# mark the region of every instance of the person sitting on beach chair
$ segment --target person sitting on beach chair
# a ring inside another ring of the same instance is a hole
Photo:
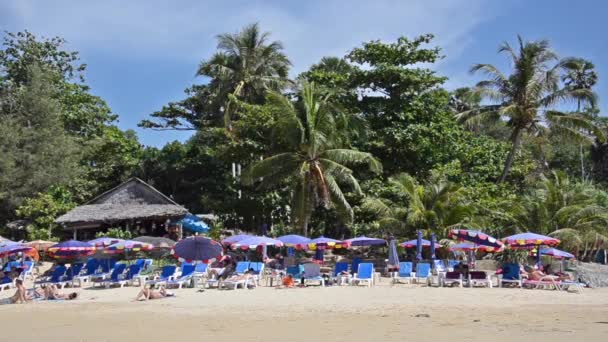
[[[15,294],[13,296],[0,300],[0,305],[8,304],[25,303],[27,300],[26,290],[21,279],[17,279],[16,281],[15,279],[16,290]]]
[[[157,291],[147,287],[142,289],[138,294],[134,301],[145,301],[153,299],[159,299],[167,297],[171,297],[175,296],[175,294],[166,290],[164,286],[161,286],[159,290]]]

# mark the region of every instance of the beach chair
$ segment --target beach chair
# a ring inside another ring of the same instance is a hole
[[[304,269],[303,275],[302,275],[304,279],[304,285],[308,285],[309,282],[319,282],[321,286],[325,286],[325,280],[321,275],[320,269],[320,265],[316,263],[307,263],[303,265]]]
[[[66,267],[62,265],[58,265],[54,270],[49,278],[44,280],[39,281],[34,283],[34,287],[36,285],[52,285],[60,283],[65,275],[66,271]]]
[[[84,274],[81,274],[77,276],[74,276],[73,281],[73,286],[76,286],[76,282],[77,282],[79,287],[82,287],[82,283],[89,281],[92,276],[94,276],[99,268],[99,263],[97,259],[91,258],[89,259],[88,259],[84,267]]]
[[[107,288],[108,288],[114,285],[118,285],[122,287],[131,279],[127,279],[128,273],[124,275],[126,268],[127,270],[127,265],[122,263],[117,263],[114,267],[109,279],[99,280],[101,281],[96,282]],[[136,265],[131,265],[135,268],[139,267]],[[94,285],[95,287],[95,282]]]
[[[89,276],[89,281],[93,282],[94,281],[98,281],[106,279],[110,277],[113,270],[116,264],[116,260],[112,259],[98,259],[98,262],[100,270],[94,274]]]
[[[73,263],[66,271],[65,276],[60,283],[56,284],[61,288],[64,287],[69,284],[73,287],[74,279],[79,276],[84,266],[82,263]]]
[[[357,270],[358,272],[358,267],[361,262],[362,264],[362,259],[360,258],[353,258],[351,265],[351,273],[354,274]]]
[[[360,263],[358,267],[358,271],[353,277],[351,283],[353,285],[359,285],[363,282],[367,283],[368,287],[372,286],[374,282],[374,267],[373,263]]]
[[[440,274],[444,273],[448,271],[446,266],[443,260],[438,259],[434,259],[436,260],[433,260],[433,267],[434,271],[438,274]]]
[[[208,264],[202,263],[197,263],[194,270],[192,278],[193,278],[195,288],[198,283],[199,282],[204,281],[202,285],[207,285],[208,271]]]
[[[415,279],[417,284],[421,284],[420,283],[421,280],[425,280],[426,283],[429,284],[429,280],[431,273],[431,265],[428,263],[417,263],[416,266],[416,270]]]
[[[159,286],[163,284],[166,284],[167,281],[172,280],[175,276],[175,275],[177,268],[175,265],[167,265],[162,268],[161,273],[157,278],[150,280],[146,281],[146,285],[147,284],[154,286]]]
[[[32,261],[26,261],[22,264],[24,265],[24,269],[23,270],[19,276],[19,278],[25,281],[27,277],[31,277],[29,278],[33,280],[34,278],[33,272],[34,268],[34,262]]]
[[[340,285],[343,285],[351,283],[350,282],[351,277],[348,271],[349,264],[345,262],[339,262],[337,263],[336,263],[334,268],[333,277],[334,282]]]
[[[0,284],[0,292],[4,290],[9,290],[16,287],[14,281],[9,281],[11,282],[1,283]]]
[[[152,267],[153,263],[153,259],[144,259],[144,263],[142,269],[143,270],[147,270]]]
[[[23,265],[21,265],[21,262],[17,261],[9,261],[5,266],[3,270],[5,272],[9,272],[13,269],[15,268],[19,268]]]
[[[265,265],[263,262],[251,262],[248,269],[252,269],[254,273],[254,279],[259,287],[261,280],[264,275]]]
[[[412,269],[413,267],[412,262],[400,262],[399,265],[399,271],[395,273],[392,280],[394,285],[395,284],[402,282],[401,281],[405,280],[409,284],[411,284],[412,280]]]
[[[181,275],[173,279],[166,281],[166,283],[167,287],[172,286],[177,286],[178,288],[182,288],[183,284],[191,281],[195,271],[195,266],[192,264],[184,264],[186,265],[182,265]]]
[[[492,288],[492,282],[489,275],[484,271],[470,271],[469,274],[469,287],[482,286],[486,286],[490,288]]]
[[[463,287],[463,281],[462,274],[459,272],[448,271],[443,278],[442,282],[444,287],[448,286],[452,287],[454,284],[458,284],[458,287]]]
[[[504,283],[511,284],[515,284],[521,288],[522,286],[522,281],[520,273],[520,268],[519,264],[513,263],[508,263],[503,265],[502,270],[502,277],[499,278],[499,287],[502,287]]]
[[[448,271],[452,272],[454,269],[459,263],[459,261],[455,260],[448,260]]]
[[[561,281],[559,284],[561,290],[569,291],[572,287],[573,288],[575,289],[577,293],[582,294],[583,290],[586,285],[580,282],[574,281]]]

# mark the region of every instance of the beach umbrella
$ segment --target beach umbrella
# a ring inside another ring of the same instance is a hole
[[[289,234],[291,235],[286,235],[278,237],[277,240],[283,242],[284,246],[290,247],[294,247],[298,249],[302,249],[307,248],[308,245],[311,241],[311,239],[306,237],[294,234]]]
[[[538,249],[542,246],[546,246],[553,247],[559,244],[560,240],[551,237],[529,232],[524,233],[512,235],[502,239],[504,243],[513,248],[536,250],[536,265],[541,265],[541,253],[538,253]]]
[[[388,260],[388,264],[394,266],[399,265],[399,260],[396,246],[396,242],[395,238],[391,236],[389,239],[389,249]]]
[[[147,243],[138,241],[130,240],[124,240],[124,241],[113,244],[109,246],[104,249],[104,253],[110,254],[125,253],[129,251],[135,252],[144,251],[149,251],[154,249],[154,245]]]
[[[26,245],[34,248],[38,250],[39,251],[45,251],[50,247],[57,243],[52,241],[38,240],[28,242],[24,243]]]
[[[177,222],[177,223],[182,225],[182,228],[195,233],[208,233],[210,229],[209,227],[202,219],[195,215],[187,214],[187,215]]]
[[[456,229],[449,229],[448,237],[456,240],[470,242],[475,244],[498,248],[498,249],[503,248],[504,244],[499,240],[478,230]]]
[[[436,237],[435,233],[432,233],[431,236],[430,250],[431,252],[431,258],[433,261],[436,257],[435,251],[436,243]]]
[[[11,243],[13,244],[8,244],[4,246],[0,247],[0,257],[5,257],[21,252],[25,252],[33,249],[34,248],[20,243]]]
[[[476,251],[493,252],[497,252],[501,250],[494,247],[486,246],[472,243],[468,242],[462,242],[464,243],[459,243],[451,246],[447,249],[450,251]]]
[[[8,246],[9,245],[16,244],[17,242],[7,239],[4,239],[0,241],[0,247]]]
[[[386,245],[386,240],[377,238],[372,238],[364,236],[360,236],[360,237],[353,238],[342,241],[348,246],[363,246],[382,245]]]
[[[131,240],[135,241],[147,243],[152,245],[156,248],[163,249],[168,249],[174,246],[177,243],[173,240],[168,238],[161,237],[145,236],[140,236],[133,239]]]
[[[540,250],[540,254],[543,255],[550,256],[556,259],[573,259],[576,257],[572,254],[555,248],[541,248]]]
[[[171,253],[182,262],[195,262],[210,263],[221,258],[223,254],[223,248],[221,244],[211,239],[200,236],[192,236],[178,241],[172,248]]]
[[[319,237],[311,240],[308,245],[310,249],[321,248],[339,248],[343,247],[344,243],[343,241],[338,240],[321,236]]]
[[[48,248],[48,252],[52,257],[57,258],[78,258],[91,255],[95,252],[96,248],[92,245],[86,242],[75,240],[69,240],[62,242],[58,243]]]
[[[416,258],[418,261],[422,260],[422,232],[423,231],[419,230],[417,232],[417,240],[416,247],[417,251]]]
[[[232,244],[231,247],[234,249],[239,248],[245,250],[252,248],[257,248],[258,246],[262,247],[263,246],[271,246],[282,247],[284,243],[279,240],[263,236],[252,236],[241,240]]]
[[[401,243],[398,245],[404,248],[416,248],[418,243],[418,239],[412,239],[414,240],[409,240]],[[423,247],[430,247],[430,241],[425,239],[421,239],[422,248]],[[436,244],[437,247],[442,247],[438,244]]]
[[[229,246],[244,239],[248,238],[253,237],[253,235],[243,234],[237,234],[239,235],[234,235],[227,238],[221,241],[221,242],[223,245],[227,245]]]
[[[98,248],[103,248],[124,241],[123,239],[107,237],[102,237],[92,240],[90,240],[87,242]]]

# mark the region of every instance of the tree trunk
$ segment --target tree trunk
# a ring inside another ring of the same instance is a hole
[[[310,213],[306,213],[303,218],[303,219],[301,223],[301,232],[303,236],[308,237],[308,226],[311,214]]]
[[[581,170],[581,176],[582,180],[585,180],[585,176],[584,161],[583,145],[581,143],[580,146],[580,152]]]
[[[499,179],[498,184],[504,182],[510,171],[516,154],[519,150],[521,144],[521,140],[523,131],[521,128],[517,128],[513,135],[512,146],[510,151],[507,157],[502,174]]]

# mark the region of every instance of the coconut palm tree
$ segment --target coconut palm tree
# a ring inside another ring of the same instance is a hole
[[[381,172],[381,165],[371,154],[350,149],[344,145],[337,119],[340,115],[331,102],[331,95],[322,91],[313,84],[304,82],[300,91],[298,100],[294,103],[280,93],[270,92],[268,96],[269,103],[275,106],[283,114],[278,120],[275,136],[284,143],[284,151],[257,162],[245,170],[242,179],[244,183],[250,185],[257,182],[262,187],[286,184],[291,187],[292,197],[292,213],[294,224],[304,235],[308,235],[308,224],[313,211],[317,206],[335,207],[342,218],[349,223],[353,220],[353,211],[343,192],[343,186],[357,193],[361,193],[360,186],[351,169],[347,165],[366,163],[372,172]]]
[[[598,76],[595,70],[595,65],[591,62],[581,58],[568,58],[563,60],[562,65],[566,73],[561,77],[566,87],[573,89],[586,89],[591,90],[598,80]],[[584,155],[583,148],[583,144],[580,144],[581,178],[585,179]],[[581,101],[577,100],[577,112],[581,113]]]
[[[463,195],[461,187],[449,181],[441,174],[433,173],[425,184],[421,184],[409,174],[403,173],[389,179],[389,183],[399,195],[407,199],[407,203],[393,203],[385,199],[372,198],[366,199],[363,205],[364,209],[375,212],[380,218],[379,222],[381,226],[392,230],[409,228],[430,230],[444,236],[448,227],[469,220],[473,212],[472,207],[463,201]]]
[[[216,94],[215,101],[219,101],[214,107],[219,108],[223,106],[225,123],[228,127],[233,114],[232,108],[234,98],[246,101],[250,103],[259,103],[263,101],[267,90],[281,90],[288,81],[288,71],[291,63],[283,52],[283,44],[278,41],[269,41],[270,32],[261,32],[258,24],[254,23],[243,28],[240,32],[233,34],[222,34],[217,36],[219,52],[215,53],[209,60],[201,62],[197,74],[199,76],[206,76],[211,78],[210,85]]]
[[[505,162],[503,170],[498,182],[504,182],[509,173],[516,155],[521,147],[523,133],[539,134],[548,128],[554,133],[579,141],[594,141],[583,129],[603,137],[603,133],[592,121],[581,115],[566,114],[555,109],[555,105],[561,102],[573,100],[594,105],[596,98],[590,89],[574,89],[570,87],[560,87],[560,74],[563,64],[552,50],[546,40],[526,42],[518,35],[518,51],[508,43],[503,43],[499,49],[499,53],[505,53],[511,60],[513,69],[511,74],[507,76],[496,67],[490,64],[476,64],[471,69],[471,73],[482,72],[490,78],[476,84],[475,91],[490,104],[461,112],[457,116],[460,121],[464,122],[480,116],[505,118],[511,130],[510,140],[512,145]]]

